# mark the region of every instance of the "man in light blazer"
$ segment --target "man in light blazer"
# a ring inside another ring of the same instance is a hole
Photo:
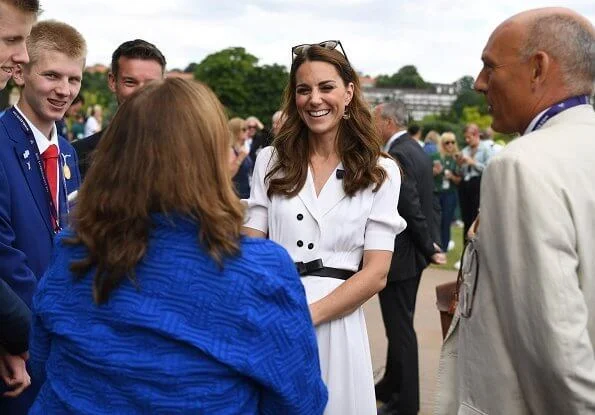
[[[422,272],[430,262],[445,263],[446,258],[432,237],[430,229],[434,212],[433,207],[433,193],[434,183],[431,160],[415,140],[410,137],[406,130],[406,126],[408,115],[406,107],[402,101],[379,104],[374,111],[375,124],[384,142],[384,150],[397,160],[402,170],[402,179],[397,212],[407,221],[407,228],[396,236],[393,255],[387,279],[387,285],[379,294],[382,315],[388,341],[387,358],[384,377],[376,386],[376,399],[386,403],[378,410],[380,415],[416,415],[419,410],[419,381],[417,337],[413,326],[413,322],[417,292]]]
[[[527,415],[532,414],[595,414],[595,169],[595,112],[589,102],[595,79],[595,29],[585,17],[565,8],[546,8],[523,12],[504,21],[491,35],[482,53],[483,67],[475,83],[475,89],[485,94],[493,119],[492,127],[498,132],[523,134],[492,159],[482,177],[479,227],[463,262],[464,279],[459,296],[458,357],[458,400],[450,411],[443,409],[438,413]]]

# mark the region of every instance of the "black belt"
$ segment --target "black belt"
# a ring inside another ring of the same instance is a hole
[[[302,276],[317,276],[333,278],[339,279],[346,280],[356,273],[353,271],[342,269],[328,267],[324,267],[322,259],[317,259],[306,263],[302,262],[297,262],[295,263],[298,273]]]

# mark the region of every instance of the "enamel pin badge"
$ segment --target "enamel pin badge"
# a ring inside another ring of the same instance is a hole
[[[70,180],[71,178],[71,171],[68,165],[67,164],[66,159],[72,155],[60,153],[63,159],[63,173],[64,177],[66,180]]]

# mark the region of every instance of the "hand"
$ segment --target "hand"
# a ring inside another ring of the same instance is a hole
[[[471,165],[469,166],[475,165],[475,160],[472,158],[468,156],[462,156],[461,159],[460,159],[463,165]]]
[[[444,177],[445,175],[446,179],[449,179],[450,180],[453,176],[452,172],[449,170],[445,170],[444,172]]]
[[[447,263],[447,259],[446,254],[442,252],[439,246],[435,243],[433,245],[436,252],[432,255],[430,259],[432,263],[439,265],[444,265]]]
[[[236,175],[244,159],[247,157],[248,153],[245,149],[240,150],[237,155],[231,146],[229,150],[228,162],[229,170],[232,177]]]
[[[434,161],[433,166],[433,174],[434,176],[438,175],[443,171],[443,167],[440,161]]]
[[[317,319],[317,313],[316,311],[317,305],[316,301],[315,303],[309,304],[309,309],[313,324],[314,328],[315,327],[319,324],[319,321]]]
[[[440,253],[435,253],[431,258],[431,262],[438,265],[445,265],[447,262],[447,258],[445,253],[439,252]]]
[[[467,239],[469,239],[469,240],[475,237],[479,228],[480,217],[479,214],[478,215],[470,227],[467,233]]]
[[[0,378],[11,390],[4,393],[3,396],[13,398],[21,394],[31,383],[31,379],[26,370],[25,362],[28,357],[28,353],[26,352],[21,355],[16,356],[12,355],[4,355],[0,356]]]

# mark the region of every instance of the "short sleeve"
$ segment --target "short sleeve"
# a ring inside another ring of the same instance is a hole
[[[394,251],[394,238],[406,228],[406,222],[400,215],[397,208],[399,197],[401,182],[401,177],[397,164],[392,160],[385,158],[381,158],[379,163],[387,171],[387,178],[378,190],[373,195],[374,198],[369,216],[367,221],[365,233],[364,250],[375,250]]]
[[[265,183],[265,178],[267,171],[272,161],[273,147],[269,146],[261,150],[258,155],[255,163],[252,180],[252,185],[249,199],[245,201],[247,205],[244,226],[250,228],[266,233],[268,232],[268,219],[270,200],[267,194],[267,187]]]

